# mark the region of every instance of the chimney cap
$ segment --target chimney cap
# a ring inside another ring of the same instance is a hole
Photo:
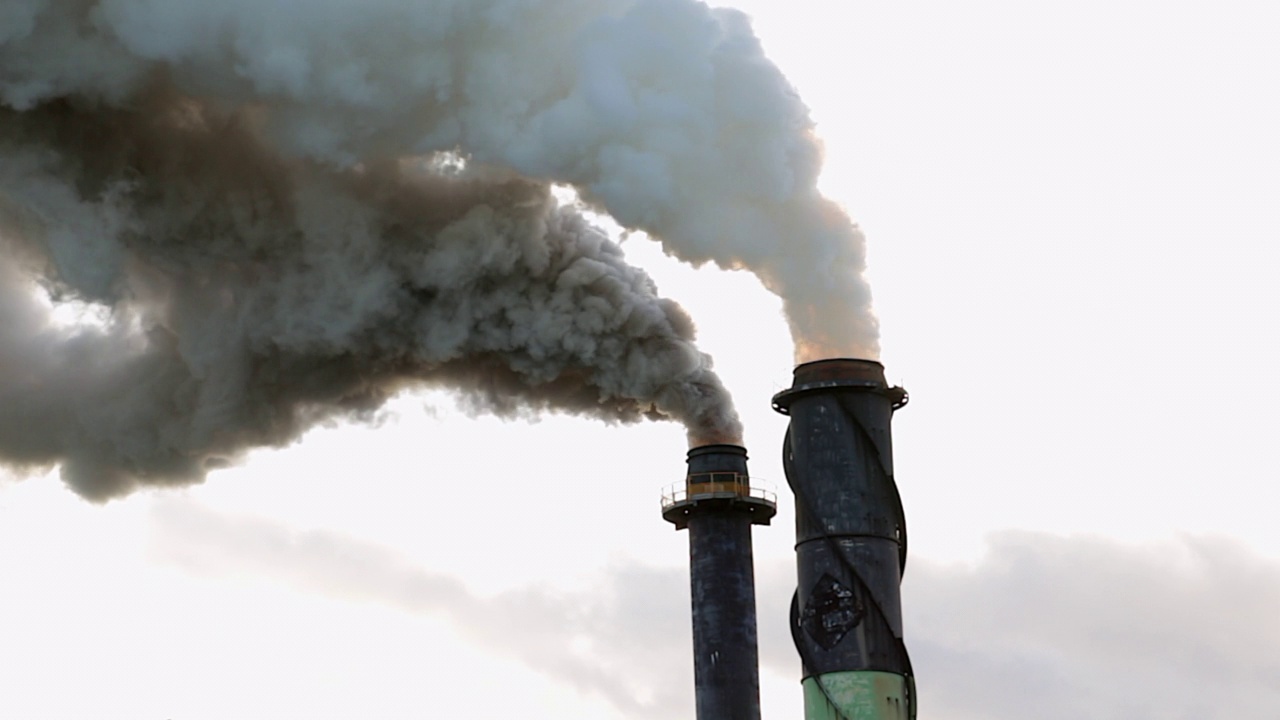
[[[691,448],[687,451],[687,458],[690,459],[704,455],[713,454],[719,454],[738,455],[745,458],[747,455],[747,451],[745,447],[736,444],[718,443],[714,444],[703,445]]]
[[[909,399],[904,388],[889,385],[885,378],[883,364],[873,360],[850,358],[832,358],[803,363],[794,368],[794,378],[792,387],[773,396],[773,409],[782,414],[789,414],[789,408],[794,399],[805,394],[827,390],[851,390],[883,394],[890,399],[895,410],[905,405]]]

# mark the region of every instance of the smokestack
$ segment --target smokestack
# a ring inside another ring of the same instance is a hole
[[[752,524],[768,525],[777,511],[773,493],[750,486],[746,449],[738,445],[717,444],[696,447],[688,451],[688,472],[685,482],[663,496],[663,517],[678,529],[689,529],[696,706],[697,720],[760,720],[757,634],[751,529]]]
[[[784,469],[796,499],[798,589],[792,604],[791,631],[802,661],[806,720],[908,720],[915,717],[914,677],[903,639],[900,586],[907,550],[905,516],[894,478],[890,426],[892,414],[908,402],[905,389],[889,386],[879,362],[853,359],[831,359],[801,364],[795,369],[793,387],[774,396],[774,409],[791,418],[784,444]]]

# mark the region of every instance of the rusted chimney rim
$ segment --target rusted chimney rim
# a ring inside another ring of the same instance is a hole
[[[772,403],[774,409],[781,414],[789,414],[790,404],[799,396],[815,392],[834,390],[850,390],[881,393],[890,398],[896,410],[906,404],[908,397],[905,389],[889,386],[885,378],[883,365],[877,361],[852,358],[835,358],[808,362],[795,367],[792,387],[774,395]]]
[[[747,455],[747,451],[745,447],[733,444],[710,444],[696,447],[689,449],[687,453],[687,458],[690,459],[704,455],[713,454],[719,454],[738,455],[745,458]]]

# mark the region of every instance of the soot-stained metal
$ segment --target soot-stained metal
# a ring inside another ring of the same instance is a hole
[[[832,710],[808,713],[807,717],[845,717],[825,688],[859,673],[887,673],[901,677],[908,708],[901,717],[914,717],[913,671],[903,640],[900,585],[907,554],[906,518],[895,482],[890,427],[892,414],[908,402],[904,389],[888,386],[880,363],[850,359],[832,359],[803,364],[795,369],[793,387],[774,396],[774,409],[791,417],[784,445],[784,470],[796,498],[797,564],[798,586],[792,609],[792,633],[803,664],[804,677]]]
[[[719,444],[694,448],[688,452],[688,471],[682,490],[663,499],[663,517],[680,529],[689,529],[690,571],[696,702],[697,720],[760,720],[757,632],[751,529],[754,524],[768,524],[776,512],[776,504],[771,497],[752,490],[748,474],[746,450],[740,446]]]

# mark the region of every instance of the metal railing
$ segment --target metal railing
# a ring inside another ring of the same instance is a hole
[[[773,484],[758,478],[753,478],[733,472],[713,472],[690,475],[683,481],[675,483],[662,489],[661,506],[664,511],[677,504],[702,497],[720,497],[733,496],[758,499],[776,505],[777,495]]]

